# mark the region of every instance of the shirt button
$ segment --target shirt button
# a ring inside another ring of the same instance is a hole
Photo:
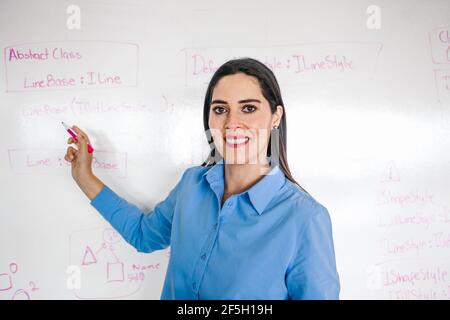
[[[203,254],[201,257],[202,260],[205,260],[206,258],[206,254]]]
[[[196,289],[197,285],[197,284],[195,281],[192,285],[193,289]]]

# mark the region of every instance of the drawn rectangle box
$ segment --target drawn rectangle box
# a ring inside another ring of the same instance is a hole
[[[441,107],[441,114],[443,126],[445,128],[450,129],[450,68],[442,69],[434,70],[435,76],[435,83],[437,91],[438,97],[439,102]]]
[[[328,80],[332,76],[334,80],[340,80],[343,74],[352,73],[352,78],[357,77],[361,79],[370,79],[377,68],[378,60],[383,44],[379,42],[319,42],[315,43],[302,43],[271,46],[239,47],[210,47],[184,48],[185,60],[185,86],[207,85],[212,75],[220,65],[230,59],[237,58],[250,55],[259,60],[277,73],[277,76],[284,78],[291,77],[295,80],[303,79],[307,76],[318,81]],[[332,65],[335,58],[342,60],[343,56],[351,66],[344,71],[336,65],[332,68],[328,68],[327,65]],[[310,63],[321,64],[324,68],[317,68],[312,73]],[[310,71],[306,71],[303,65],[303,58],[307,60]],[[316,70],[322,70],[319,74]]]
[[[107,282],[123,282],[124,280],[124,264],[120,262],[109,263],[108,261],[107,266]]]
[[[1,275],[0,273],[0,291],[6,291],[12,288],[12,280],[10,275],[6,273],[2,273]]]
[[[446,26],[448,27],[444,27],[433,29],[429,34],[429,40],[431,48],[431,54],[433,63],[438,64],[450,64],[450,26]]]
[[[77,41],[58,41],[25,43],[8,46],[4,48],[4,58],[6,85],[6,92],[56,90],[123,87],[136,87],[138,79],[139,49],[138,44],[112,41]]]
[[[8,149],[10,168],[14,173],[21,174],[67,174],[70,170],[70,163],[64,160],[63,156],[65,152],[64,150],[56,149]],[[112,152],[108,152],[96,150],[93,159],[93,168],[96,172],[114,176],[126,177],[127,163],[127,153]]]

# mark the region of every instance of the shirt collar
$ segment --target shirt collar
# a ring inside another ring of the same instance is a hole
[[[247,193],[252,204],[260,216],[266,207],[273,198],[278,190],[285,184],[285,176],[282,170],[276,164],[265,176],[249,189],[243,193]],[[203,174],[203,175],[213,189],[219,184],[223,195],[224,177],[224,163],[223,158],[219,161]]]

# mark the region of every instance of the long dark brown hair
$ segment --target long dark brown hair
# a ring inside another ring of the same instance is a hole
[[[204,101],[203,118],[204,127],[211,150],[207,159],[203,162],[201,166],[211,166],[215,164],[217,159],[216,150],[210,130],[209,125],[210,106],[213,92],[213,90],[220,79],[225,76],[241,73],[257,78],[263,95],[269,102],[272,114],[276,112],[278,104],[283,107],[283,113],[278,127],[279,133],[279,167],[283,172],[287,179],[300,187],[304,191],[309,194],[293,177],[290,171],[287,160],[287,144],[286,121],[286,112],[278,83],[272,71],[265,65],[259,61],[251,58],[241,58],[228,61],[222,65],[217,69],[209,83]],[[271,156],[271,138],[270,138],[267,151],[267,157]]]

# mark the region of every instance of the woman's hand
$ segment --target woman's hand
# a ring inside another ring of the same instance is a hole
[[[81,129],[74,125],[72,128],[78,137],[78,141],[75,141],[71,136],[68,140],[68,144],[75,144],[77,148],[70,146],[67,149],[64,159],[71,163],[71,170],[72,176],[77,183],[81,179],[89,177],[93,175],[92,168],[93,154],[88,152],[88,143],[90,143],[89,138]]]
[[[88,148],[87,145],[90,144],[89,137],[81,129],[76,126],[71,127],[76,133],[78,137],[78,141],[75,141],[71,136],[68,140],[68,144],[75,144],[77,148],[73,148],[72,146],[68,147],[64,159],[71,163],[72,176],[80,188],[90,200],[94,199],[99,192],[104,188],[104,183],[93,174],[92,169],[93,154],[88,152]]]

